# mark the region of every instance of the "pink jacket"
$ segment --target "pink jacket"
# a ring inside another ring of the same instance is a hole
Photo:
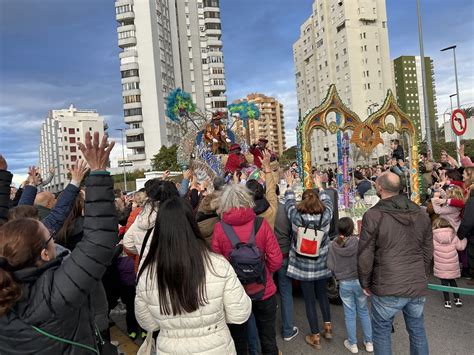
[[[264,256],[266,265],[266,278],[267,280],[266,289],[262,300],[268,299],[276,293],[276,287],[272,277],[271,273],[275,272],[281,268],[282,264],[282,254],[276,238],[272,231],[268,222],[264,219],[261,226],[258,231],[256,237],[256,245]],[[249,240],[254,221],[256,216],[251,208],[234,208],[227,212],[222,216],[222,220],[233,227],[237,235],[242,242],[246,242]],[[232,244],[224,232],[220,222],[215,225],[211,246],[214,252],[222,255],[228,259],[232,248]]]
[[[453,279],[458,278],[461,276],[457,251],[465,250],[467,243],[467,239],[459,240],[452,228],[441,228],[433,230],[434,256],[434,276],[435,276],[441,279]]]
[[[456,231],[457,231],[460,225],[461,221],[461,216],[460,216],[462,209],[458,207],[450,206],[445,206],[441,207],[441,206],[435,203],[433,203],[433,209],[435,213],[440,215],[443,218],[447,220]]]

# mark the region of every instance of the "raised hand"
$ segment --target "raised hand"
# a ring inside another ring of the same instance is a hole
[[[34,166],[30,166],[28,172],[28,181],[29,185],[35,186],[39,185],[41,180],[41,176],[39,173],[39,168],[37,168]]]
[[[8,170],[8,165],[6,160],[0,153],[0,170]]]
[[[114,146],[115,142],[113,140],[107,145],[107,136],[105,135],[103,136],[99,146],[99,133],[95,131],[92,139],[90,132],[86,132],[85,139],[85,145],[81,143],[78,143],[78,146],[81,151],[91,170],[92,171],[97,171],[106,170],[109,160],[110,153]]]
[[[162,179],[164,180],[168,179],[170,175],[170,171],[168,170],[166,170],[163,175]]]
[[[87,164],[84,160],[80,159],[76,161],[76,162],[69,170],[70,175],[71,173],[71,181],[73,181],[79,184],[80,184],[88,170],[88,168]]]
[[[294,178],[292,173],[289,170],[285,172],[284,176],[285,180],[287,183],[287,185],[292,186],[294,182]]]
[[[464,144],[460,146],[458,150],[457,148],[457,152],[459,153],[461,159],[463,159],[465,156],[465,148]]]
[[[267,151],[262,152],[263,158],[260,158],[264,172],[271,172],[270,159],[271,161],[271,153]]]
[[[190,169],[187,169],[187,170],[183,172],[183,179],[185,179],[190,180],[192,176],[192,173]]]

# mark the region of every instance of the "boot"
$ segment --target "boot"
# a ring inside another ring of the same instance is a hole
[[[332,340],[333,337],[332,326],[330,322],[325,322],[324,325],[324,329],[322,333],[323,337],[327,340]]]
[[[322,349],[321,348],[321,344],[320,335],[319,333],[317,334],[312,334],[305,337],[305,341],[311,346],[318,350]]]

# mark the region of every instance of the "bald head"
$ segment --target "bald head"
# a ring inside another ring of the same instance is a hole
[[[40,205],[45,207],[51,209],[54,207],[56,201],[54,195],[50,192],[44,191],[37,194],[34,203],[36,205]]]
[[[377,178],[376,183],[377,192],[381,195],[382,198],[390,197],[399,194],[401,187],[401,181],[400,177],[396,174],[389,171],[383,173]]]

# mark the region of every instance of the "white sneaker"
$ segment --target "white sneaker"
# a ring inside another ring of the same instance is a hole
[[[367,352],[372,353],[374,351],[373,344],[372,342],[364,342],[365,347]]]
[[[293,334],[288,337],[283,337],[284,341],[290,341],[292,340],[298,335],[299,331],[298,327],[294,326],[293,329]]]
[[[452,307],[451,301],[445,301],[444,306],[445,308],[449,309],[453,308]]]
[[[455,298],[454,301],[454,303],[456,307],[460,307],[462,306],[462,302],[460,298]]]
[[[351,345],[347,339],[345,340],[344,341],[344,345],[351,353],[356,354],[358,353],[358,349],[357,344],[355,344]]]

